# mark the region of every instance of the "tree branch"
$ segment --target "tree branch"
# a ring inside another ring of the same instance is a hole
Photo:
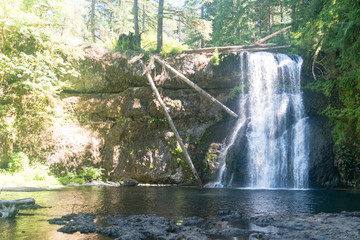
[[[256,44],[261,44],[271,38],[291,28],[292,27],[291,25],[289,26],[284,28],[278,31],[263,38],[256,42]]]

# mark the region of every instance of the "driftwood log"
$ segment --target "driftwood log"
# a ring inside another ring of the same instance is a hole
[[[35,204],[35,200],[32,198],[25,198],[25,199],[5,200],[0,200],[0,217],[3,218],[10,218],[15,216],[18,212],[20,208],[23,208]]]
[[[8,207],[12,205],[16,206],[17,207],[21,206],[34,205],[35,203],[35,199],[31,198],[27,198],[23,199],[7,200],[0,200],[0,206],[4,206]]]

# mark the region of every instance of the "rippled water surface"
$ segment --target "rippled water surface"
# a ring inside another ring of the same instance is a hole
[[[360,211],[360,192],[350,191],[304,190],[267,190],[198,188],[186,187],[70,187],[51,191],[25,192],[1,192],[1,198],[5,200],[21,198],[34,198],[37,204],[48,208],[33,210],[23,210],[24,213],[33,213],[33,216],[19,216],[11,220],[0,219],[0,239],[109,239],[99,235],[65,234],[56,231],[61,226],[48,224],[47,220],[56,217],[60,217],[66,214],[84,212],[102,214],[122,214],[126,215],[137,214],[156,214],[167,217],[184,217],[197,216],[205,218],[213,218],[219,210],[237,210],[249,217],[258,215],[269,214],[309,213],[351,211]]]

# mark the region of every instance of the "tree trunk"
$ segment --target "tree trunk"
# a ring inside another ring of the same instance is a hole
[[[95,28],[95,12],[96,0],[92,0],[91,3],[91,8],[90,25],[90,29],[93,43],[94,42],[96,41]]]
[[[271,9],[271,7],[269,7],[269,12],[268,10],[269,17],[268,15],[269,20],[268,18],[269,24],[268,29],[270,34],[272,32],[273,20],[273,15]]]
[[[161,52],[163,43],[163,14],[164,0],[159,0],[158,15],[157,35],[157,47],[156,51],[159,52]]]
[[[202,48],[206,47],[205,46],[205,42],[203,36],[202,35],[200,46]],[[204,8],[202,5],[201,10],[201,14],[200,18],[203,19],[204,17]]]
[[[134,0],[134,4],[133,8],[134,14],[134,22],[135,38],[135,44],[139,49],[140,47],[140,38],[139,31],[138,14],[138,0]]]
[[[178,34],[179,42],[182,42],[181,33],[181,17],[179,14],[178,23]]]
[[[262,32],[262,28],[261,24],[262,24],[261,18],[260,16],[258,21],[259,29],[259,36],[261,39]]]
[[[284,21],[284,13],[283,4],[282,0],[280,2],[280,22],[283,23]]]
[[[146,14],[146,8],[144,3],[143,5],[143,11],[142,26],[142,32],[144,33],[146,31],[145,28]]]
[[[294,20],[296,13],[296,5],[294,2],[291,7],[292,11],[292,19]]]

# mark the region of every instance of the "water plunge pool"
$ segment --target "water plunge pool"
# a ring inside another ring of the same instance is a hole
[[[1,199],[34,198],[39,206],[48,207],[35,210],[23,210],[22,212],[35,214],[31,216],[18,216],[14,219],[0,219],[0,237],[4,239],[110,239],[107,237],[96,234],[68,234],[57,232],[59,225],[52,225],[48,223],[49,219],[62,216],[73,212],[76,213],[83,212],[108,215],[113,214],[133,215],[142,214],[154,214],[173,219],[196,216],[207,219],[214,219],[219,211],[236,210],[248,218],[264,215],[283,215],[305,213],[313,214],[321,212],[330,213],[337,213],[343,211],[360,211],[360,192],[355,191],[329,190],[269,190],[214,188],[178,187],[68,187],[49,191],[25,192],[10,192],[2,191]],[[244,228],[255,228],[250,224],[238,223]]]

